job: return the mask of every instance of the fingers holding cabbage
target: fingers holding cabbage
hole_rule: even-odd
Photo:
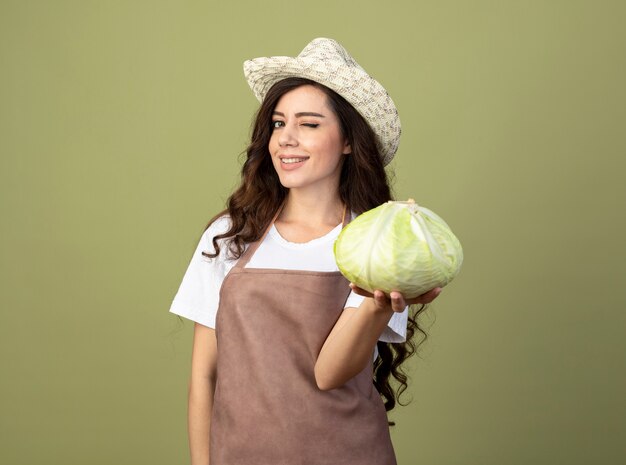
[[[442,288],[438,287],[424,293],[414,298],[408,299],[399,292],[395,291],[390,292],[388,296],[382,290],[375,290],[372,292],[367,291],[359,287],[354,283],[350,283],[351,289],[357,294],[367,297],[373,298],[379,308],[390,308],[395,312],[403,312],[407,305],[422,304],[427,304],[432,302],[441,293]]]

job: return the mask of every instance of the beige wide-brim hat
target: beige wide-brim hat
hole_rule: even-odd
[[[244,62],[244,74],[252,90],[259,101],[263,101],[268,90],[277,82],[289,77],[300,77],[312,80],[330,88],[347,100],[367,121],[377,136],[377,145],[382,157],[383,165],[387,165],[392,159],[398,148],[401,131],[400,119],[394,103],[382,85],[364,71],[340,44],[334,40],[326,38],[316,38],[309,43],[297,57],[280,56],[255,58]]]

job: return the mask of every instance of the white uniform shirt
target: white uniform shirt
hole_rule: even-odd
[[[214,252],[212,241],[213,237],[228,230],[230,223],[229,216],[223,216],[211,224],[203,234],[197,246],[169,311],[176,314],[211,328],[215,328],[216,316],[219,304],[219,294],[224,278],[237,261],[227,257],[227,244],[220,240],[220,254],[212,259],[202,255],[202,251]],[[324,236],[305,243],[295,243],[285,240],[273,225],[263,241],[245,267],[249,268],[292,269],[314,271],[339,271],[333,255],[333,244],[342,229],[340,224]],[[379,339],[385,342],[400,343],[405,341],[408,316],[408,306],[402,313],[394,312]],[[358,307],[364,298],[351,291],[344,307]],[[378,356],[376,349],[374,359]]]

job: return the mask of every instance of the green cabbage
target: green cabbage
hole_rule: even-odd
[[[349,280],[367,291],[381,290],[388,295],[393,290],[400,291],[406,299],[418,296],[436,287],[442,287],[449,283],[459,272],[463,259],[463,251],[460,243],[449,227],[438,215],[426,208],[419,206],[411,198],[408,202],[390,201],[358,216],[343,229],[334,244],[335,259],[341,273]]]

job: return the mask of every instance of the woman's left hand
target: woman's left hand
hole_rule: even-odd
[[[381,310],[389,308],[395,312],[402,312],[407,305],[420,304],[427,304],[431,302],[441,293],[442,289],[438,287],[431,290],[421,295],[411,299],[405,299],[401,293],[397,291],[392,291],[388,297],[382,290],[376,290],[372,293],[359,287],[355,283],[350,283],[351,289],[357,294],[367,297],[373,298],[377,307]]]

